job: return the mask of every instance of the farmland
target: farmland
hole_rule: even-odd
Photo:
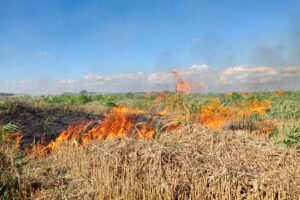
[[[27,0],[13,0],[0,2],[0,200],[136,200],[300,200],[300,1],[295,0],[287,1],[259,0],[229,1],[190,0],[186,1],[88,0]]]
[[[106,94],[91,95],[85,94],[36,97],[17,97],[0,99],[1,145],[1,182],[0,189],[2,199],[147,199],[299,199],[300,163],[299,153],[300,133],[300,91],[254,92],[238,92],[219,94],[206,94],[194,93],[183,85],[178,84],[175,92],[148,93]]]

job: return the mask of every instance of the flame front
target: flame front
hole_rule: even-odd
[[[203,104],[199,110],[192,114],[190,112],[191,103],[186,102],[185,97],[196,89],[197,85],[181,78],[177,70],[172,71],[176,79],[177,83],[175,87],[176,94],[163,93],[159,93],[151,106],[152,109],[155,108],[155,112],[146,117],[149,114],[143,110],[133,109],[124,106],[112,108],[109,113],[105,114],[105,120],[100,120],[82,121],[76,124],[74,123],[70,124],[67,129],[62,131],[58,138],[54,141],[45,146],[43,137],[40,145],[33,145],[31,149],[40,154],[46,154],[55,149],[64,142],[68,142],[75,145],[82,145],[91,140],[98,139],[104,139],[120,137],[132,137],[138,139],[153,139],[157,133],[171,131],[177,129],[184,124],[181,122],[176,122],[176,120],[192,121],[214,129],[222,129],[224,124],[229,121],[238,120],[256,113],[261,116],[265,114],[267,110],[271,108],[271,102],[266,100],[264,101],[259,101],[256,99],[250,99],[247,101],[235,103],[234,105],[228,106],[223,105],[218,98],[212,98],[211,103]],[[261,125],[261,129],[256,131],[257,135],[272,131],[272,124],[265,123]],[[201,87],[207,89],[205,82],[201,81]],[[146,93],[146,99],[150,99],[152,94]],[[226,97],[230,97],[233,93],[228,93]],[[277,93],[274,95],[281,95],[281,93]],[[172,121],[175,123],[168,123]]]
[[[104,139],[120,137],[133,137],[137,139],[152,139],[156,131],[154,124],[157,119],[156,117],[152,117],[147,123],[139,122],[138,119],[140,114],[144,114],[144,111],[136,109],[132,109],[125,107],[115,107],[107,114],[105,114],[106,118],[102,121],[83,121],[78,124],[70,124],[66,130],[64,130],[56,140],[45,147],[41,148],[37,148],[40,154],[45,154],[54,149],[66,141],[68,141],[73,144],[81,145],[91,140],[98,139]],[[177,129],[181,124],[173,124],[166,127],[163,131],[165,132]]]

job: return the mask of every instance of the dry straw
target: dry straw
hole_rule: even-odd
[[[137,140],[129,138],[120,138],[92,141],[79,148],[68,145],[63,146],[45,157],[39,156],[28,163],[28,180],[34,185],[39,186],[32,199],[300,199],[300,159],[295,150],[278,147],[271,147],[268,143],[244,133],[216,131],[198,126],[187,126],[177,131],[161,136],[158,142],[154,141]]]

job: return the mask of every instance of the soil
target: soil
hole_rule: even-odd
[[[54,140],[58,137],[61,132],[67,128],[69,124],[74,123],[78,123],[83,120],[103,120],[105,116],[101,115],[96,115],[83,112],[73,111],[67,111],[59,108],[43,109],[34,107],[27,103],[21,102],[11,102],[8,107],[4,116],[0,117],[0,122],[4,125],[10,123],[10,122],[22,128],[22,138],[20,142],[20,147],[25,147],[33,143],[39,143],[43,135],[44,139],[44,144],[47,144]]]

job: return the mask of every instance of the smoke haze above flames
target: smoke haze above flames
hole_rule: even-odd
[[[248,91],[262,91],[266,90],[271,91],[282,89],[289,90],[293,90],[300,89],[300,68],[295,66],[276,67],[258,66],[231,66],[223,70],[215,70],[208,65],[194,65],[188,68],[178,69],[179,77],[183,80],[188,80],[193,87],[193,91],[205,93],[210,92]],[[142,92],[161,91],[165,90],[174,91],[176,79],[173,73],[168,71],[164,72],[145,73],[145,72],[119,74],[115,76],[102,76],[98,74],[89,73],[85,74],[82,78],[77,80],[71,79],[65,79],[58,81],[33,81],[29,80],[13,81],[6,80],[0,84],[0,90],[6,92],[13,92],[24,93],[32,95],[59,94],[66,92],[78,92],[82,90],[87,90],[93,92],[107,93],[130,92]]]

